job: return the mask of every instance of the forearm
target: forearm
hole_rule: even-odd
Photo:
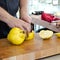
[[[1,21],[6,22],[6,21],[11,19],[11,15],[1,7],[0,8],[0,19]]]
[[[31,23],[31,19],[32,21],[31,16],[30,18],[28,11],[29,13],[28,8],[28,0],[20,0],[20,18],[26,22]]]
[[[23,14],[28,14],[28,0],[20,0],[20,13]]]

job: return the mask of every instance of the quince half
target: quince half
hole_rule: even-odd
[[[8,41],[9,41],[13,44],[18,45],[23,43],[25,39],[26,35],[23,30],[22,30],[19,28],[15,27],[11,29],[7,36]]]
[[[43,39],[48,39],[52,37],[53,33],[53,31],[47,30],[42,30],[39,32],[39,36]]]
[[[60,38],[60,32],[54,34],[56,35],[56,36]]]
[[[30,40],[34,39],[34,31],[33,31],[31,32],[30,32],[26,38],[26,40]]]

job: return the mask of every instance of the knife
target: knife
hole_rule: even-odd
[[[50,23],[40,19],[34,18],[32,16],[32,24],[37,25],[39,25],[47,28],[51,30],[56,32],[60,32],[60,28],[57,28],[56,25],[54,25]]]

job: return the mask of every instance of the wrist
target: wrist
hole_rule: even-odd
[[[5,23],[11,19],[11,16],[9,15],[5,17],[4,16],[3,20]]]
[[[28,9],[26,8],[21,8],[20,13],[21,16],[26,15],[28,15]]]

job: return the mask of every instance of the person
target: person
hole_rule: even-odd
[[[9,32],[11,28],[15,27],[22,28],[20,29],[25,30],[23,31],[29,33],[31,29],[31,18],[28,13],[28,7],[27,9],[28,5],[28,0],[0,0],[0,38],[4,38],[8,36],[7,35]],[[16,18],[16,14],[18,10],[19,8],[20,10],[19,14],[20,12],[20,18]]]

